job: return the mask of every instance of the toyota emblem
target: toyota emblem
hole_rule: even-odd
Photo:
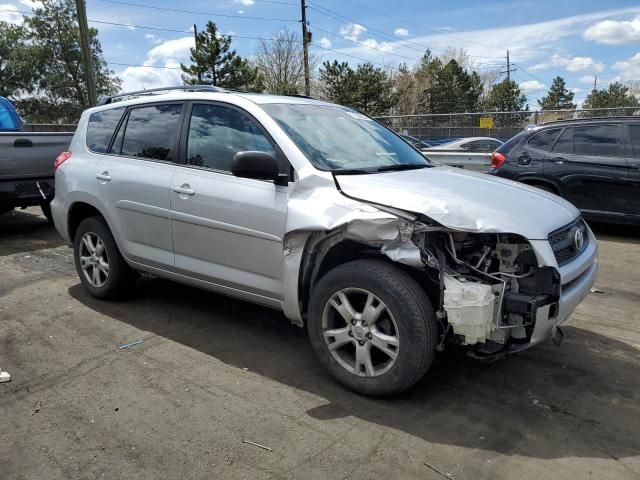
[[[573,233],[573,246],[576,251],[580,251],[582,248],[584,244],[584,234],[582,229],[578,227],[575,227],[575,229]]]

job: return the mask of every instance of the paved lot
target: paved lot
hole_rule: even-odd
[[[546,344],[488,367],[445,353],[417,388],[397,399],[380,401],[357,396],[336,385],[315,362],[303,330],[290,325],[279,313],[160,280],[144,280],[131,300],[119,303],[100,302],[89,297],[80,286],[70,252],[36,210],[0,217],[0,365],[11,372],[14,381],[0,386],[0,479],[100,478],[174,479],[225,478],[419,478],[423,479],[564,478],[640,478],[640,229],[600,227],[602,269],[596,286],[604,293],[592,293],[568,322],[562,348]],[[140,339],[145,343],[128,350],[117,350],[118,345]],[[269,451],[244,443],[245,439],[270,447]]]

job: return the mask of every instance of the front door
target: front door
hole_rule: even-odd
[[[183,136],[186,150],[185,163],[176,167],[171,184],[171,211],[176,270],[180,273],[198,278],[228,289],[247,292],[262,297],[281,300],[283,296],[284,263],[283,242],[287,211],[287,186],[276,186],[273,182],[234,177],[231,173],[232,158],[238,151],[264,151],[278,157],[275,145],[255,120],[243,110],[225,104],[203,103],[192,105],[187,120],[188,130]]]
[[[173,267],[174,259],[170,215],[170,183],[174,172],[178,146],[183,103],[148,105],[131,109],[122,124],[109,154],[102,156],[95,169],[96,193],[97,200],[113,229],[123,254],[132,261],[160,268]]]
[[[629,184],[626,214],[636,217],[636,220],[640,220],[640,122],[628,125],[628,137],[630,141],[630,152],[628,157],[629,167]]]

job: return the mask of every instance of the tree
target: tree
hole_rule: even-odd
[[[25,19],[21,32],[23,42],[18,42],[19,54],[24,62],[13,64],[20,74],[18,81],[22,83],[16,103],[22,114],[32,122],[76,122],[84,109],[89,107],[76,9],[75,0],[43,0],[32,16]],[[109,95],[117,92],[121,81],[109,70],[103,56],[97,30],[90,27],[89,31],[93,73],[98,96]],[[29,61],[29,66],[25,66],[24,60]]]
[[[573,103],[574,93],[570,91],[566,88],[565,81],[562,77],[557,76],[553,81],[547,95],[538,100],[538,103],[542,110],[550,110],[575,109],[576,105]]]
[[[355,80],[356,88],[353,106],[361,112],[371,116],[375,116],[388,114],[390,108],[393,102],[392,91],[393,83],[386,72],[380,68],[376,68],[370,63],[366,63],[358,65],[355,74]]]
[[[304,90],[304,67],[302,42],[297,34],[286,29],[274,33],[272,40],[261,40],[256,53],[255,64],[263,78],[265,91],[269,93],[282,95],[297,94]],[[310,71],[314,71],[317,64],[317,57],[310,53],[309,59]]]
[[[26,93],[30,93],[32,89],[33,63],[27,55],[23,27],[14,25],[4,22],[0,22],[0,96],[6,97],[12,100],[16,100]]]
[[[482,90],[482,85],[479,76],[475,71],[470,74],[459,65],[454,58],[445,65],[437,70],[435,77],[435,81],[430,89],[431,97],[431,113],[472,112],[477,111]]]
[[[214,22],[209,21],[204,31],[198,33],[196,37],[196,47],[190,49],[191,65],[181,64],[181,69],[185,73],[182,78],[185,84],[192,85],[202,84],[237,90],[256,91],[263,91],[262,78],[257,68],[252,66],[247,60],[237,55],[236,51],[231,49],[231,36],[220,35]]]
[[[324,86],[324,95],[329,101],[346,106],[354,107],[356,102],[357,79],[355,73],[351,67],[345,62],[338,63],[336,59],[332,63],[325,61],[320,71],[320,78]]]
[[[526,96],[521,92],[517,83],[512,80],[505,79],[501,82],[494,84],[489,90],[483,102],[483,109],[487,111],[519,111],[526,110]]]
[[[607,89],[592,91],[583,103],[583,109],[608,108],[631,107],[636,107],[640,106],[638,99],[629,92],[629,88],[618,82],[616,82],[609,85]]]

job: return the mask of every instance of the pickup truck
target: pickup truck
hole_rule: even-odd
[[[25,208],[29,206],[40,205],[46,217],[50,219],[50,209],[49,205],[54,195],[54,160],[60,152],[67,150],[73,135],[73,132],[26,132],[19,116],[13,106],[7,99],[0,97],[0,214],[4,214],[16,208]]]

